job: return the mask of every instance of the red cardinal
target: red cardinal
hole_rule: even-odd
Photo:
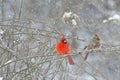
[[[55,48],[57,53],[63,55],[65,54],[69,54],[70,50],[70,46],[65,37],[64,38],[64,34],[60,39],[60,41],[56,44]],[[67,57],[69,64],[73,65],[74,63],[72,59],[71,55],[67,55]]]
[[[98,35],[96,34],[95,33],[93,37],[88,43],[88,45],[83,49],[87,49],[87,50],[99,48],[101,44],[100,43],[100,39]],[[87,60],[87,58],[89,54],[89,52],[86,52],[86,54],[84,60]]]

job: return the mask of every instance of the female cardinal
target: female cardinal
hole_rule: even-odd
[[[64,34],[60,39],[58,43],[56,44],[55,48],[57,53],[62,55],[67,54],[69,54],[70,50],[70,46],[65,37],[64,38]],[[67,57],[69,64],[73,65],[74,63],[72,59],[71,55],[67,55]]]
[[[89,41],[87,47],[86,45],[84,49],[88,49],[87,50],[99,48],[101,44],[100,43],[100,39],[98,35],[96,34],[94,34],[92,39]],[[89,54],[89,52],[86,52],[86,54],[84,60],[86,60]]]

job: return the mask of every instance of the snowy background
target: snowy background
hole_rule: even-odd
[[[120,0],[0,0],[0,80],[120,80],[120,15]],[[75,65],[69,65],[66,59],[66,56],[62,55],[58,55],[54,53],[54,47],[57,42],[63,33],[65,35],[72,48],[71,52]],[[102,48],[99,50],[92,51],[86,61],[83,60],[85,54],[83,48],[87,45],[87,41],[95,34],[98,34],[101,39],[102,44]],[[65,24],[62,19],[64,12],[72,12],[79,16],[81,20],[77,21],[76,27],[70,24]],[[81,54],[78,53],[81,52]]]

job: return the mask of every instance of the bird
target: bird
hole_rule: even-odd
[[[67,54],[67,58],[70,65],[74,65],[74,62],[71,55],[69,55],[69,53],[71,50],[70,45],[67,41],[64,35],[62,35],[62,36],[56,44],[55,47],[55,52],[56,50],[57,54],[62,55]]]
[[[98,48],[100,48],[101,45],[99,36],[96,34],[95,33],[90,41],[89,39],[87,46],[84,47],[84,50],[91,50]],[[87,51],[85,56],[84,59],[85,60],[87,60],[89,53],[88,51]]]

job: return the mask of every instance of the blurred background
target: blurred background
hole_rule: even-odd
[[[120,0],[0,0],[0,80],[120,80],[120,4]],[[72,47],[71,52],[75,65],[69,65],[65,55],[59,55],[54,52],[55,45],[58,40],[63,33]],[[91,39],[94,34],[98,34],[101,40],[102,46],[101,50],[91,51],[87,61],[83,60],[85,51],[83,49],[87,44],[87,42]],[[78,16],[79,16],[80,20],[76,21],[75,25],[73,25],[69,22],[65,23],[63,19],[64,12],[72,12]],[[81,54],[78,53],[81,52]]]

